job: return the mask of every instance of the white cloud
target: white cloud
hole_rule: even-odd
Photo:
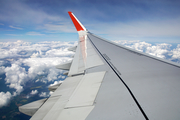
[[[62,81],[54,81],[54,83],[49,85],[50,86],[51,86],[64,82]]]
[[[25,97],[28,99],[31,97],[28,95]]]
[[[39,92],[36,90],[32,90],[30,94],[33,95],[37,94]]]
[[[0,109],[3,105],[4,106],[8,104],[10,100],[12,95],[11,94],[10,92],[5,92],[7,93],[1,92],[0,93]]]
[[[50,95],[51,95],[55,92],[50,91],[49,94]]]
[[[122,41],[115,41],[116,43],[121,44],[136,50],[147,53],[151,55],[153,55],[164,59],[173,60],[177,60],[175,61],[180,62],[180,45],[177,45],[177,48],[172,49],[171,47],[173,46],[170,44],[165,43],[157,44],[154,45],[149,43],[137,41],[128,41],[124,40]]]
[[[0,42],[0,59],[13,58],[22,57],[20,58],[25,57],[27,58],[31,56],[42,58],[55,57],[68,57],[74,54],[72,53],[74,52],[67,51],[67,48],[73,46],[78,43],[74,42],[52,42],[42,42],[33,44],[29,42],[24,42],[20,40],[16,41],[18,42]]]
[[[6,68],[3,66],[1,66],[0,69],[0,75],[5,73],[4,69]]]
[[[38,90],[33,90],[30,92],[31,93],[26,96],[27,100],[28,99],[33,96],[37,94],[38,92]]]
[[[66,77],[64,76],[60,77],[63,79]]]
[[[29,42],[24,42],[20,40],[16,41],[18,42],[0,42],[0,59],[2,59],[11,58],[11,59],[15,57],[17,58],[18,57],[25,57],[29,55],[22,55],[21,52],[31,52],[33,50],[31,46],[31,43]]]
[[[16,27],[15,27],[11,25],[8,27],[21,30],[24,28]]]
[[[177,59],[179,62],[180,60],[180,43],[179,45],[178,43],[177,48],[173,49],[172,52],[172,59],[171,57],[172,60]]]
[[[39,97],[49,97],[50,95],[50,91],[49,93],[45,92],[41,92],[39,95]]]
[[[166,56],[165,55],[171,52],[169,51],[171,46],[170,44],[162,43],[164,44],[159,44],[155,46],[148,46],[146,49],[146,53],[148,53],[155,56],[162,58],[164,58],[165,60]]]
[[[23,62],[25,65],[31,67],[28,70],[28,77],[32,79],[33,79],[38,75],[47,75],[47,81],[52,81],[58,78],[59,74],[60,74],[64,71],[55,68],[55,66],[61,63],[70,59],[71,58],[66,57],[62,57],[61,59],[58,57],[54,57],[56,58],[29,58],[24,60]]]
[[[39,82],[41,80],[38,79],[36,80],[35,81],[35,82]]]
[[[8,85],[11,89],[12,88],[16,89],[17,94],[18,93],[22,92],[23,88],[22,84],[23,85],[24,85],[28,79],[28,76],[26,70],[25,72],[25,68],[21,67],[19,64],[19,62],[17,62],[13,64],[12,63],[11,67],[6,67],[4,71],[5,71],[6,78],[5,79],[7,84],[10,84]]]

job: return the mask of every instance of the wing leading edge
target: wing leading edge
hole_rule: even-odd
[[[87,31],[87,30],[74,15],[72,12],[68,12],[79,35],[79,39],[77,47],[71,48],[75,53],[73,60],[65,64],[57,66],[57,68],[69,70],[67,71],[68,78],[60,85],[53,87],[54,93],[48,98],[39,102],[32,103],[19,107],[20,111],[32,116],[31,120],[51,119],[52,120],[95,120],[126,119],[124,120],[135,119],[139,120],[148,119],[180,119],[179,113],[180,111],[180,93],[179,95],[180,87],[180,66],[174,63],[151,56],[111,42],[103,39]]]

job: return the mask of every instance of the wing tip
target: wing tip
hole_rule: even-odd
[[[68,13],[71,19],[74,24],[75,27],[78,32],[81,31],[86,31],[86,29],[75,16],[71,11],[68,11]]]
[[[70,14],[73,12],[69,11],[67,12]]]

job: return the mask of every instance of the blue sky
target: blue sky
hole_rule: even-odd
[[[176,43],[180,43],[180,1],[178,0],[111,0],[50,0],[0,0],[0,42],[14,41],[21,40],[30,42],[49,41],[78,41],[78,35],[68,15],[67,11],[72,11],[76,16],[83,24],[89,31],[102,37],[111,40],[137,40],[149,42],[159,42]]]

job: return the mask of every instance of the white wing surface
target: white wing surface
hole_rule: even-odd
[[[89,32],[79,21],[72,12],[68,12],[79,34],[78,46],[68,49],[75,52],[74,59],[70,62],[62,65],[58,65],[57,68],[68,70],[68,77],[64,82],[49,89],[55,91],[49,98],[38,101],[19,107],[19,110],[25,114],[32,115],[31,120],[145,120],[180,120],[180,103],[179,105],[180,97],[180,66],[177,64],[139,52],[103,39]]]

